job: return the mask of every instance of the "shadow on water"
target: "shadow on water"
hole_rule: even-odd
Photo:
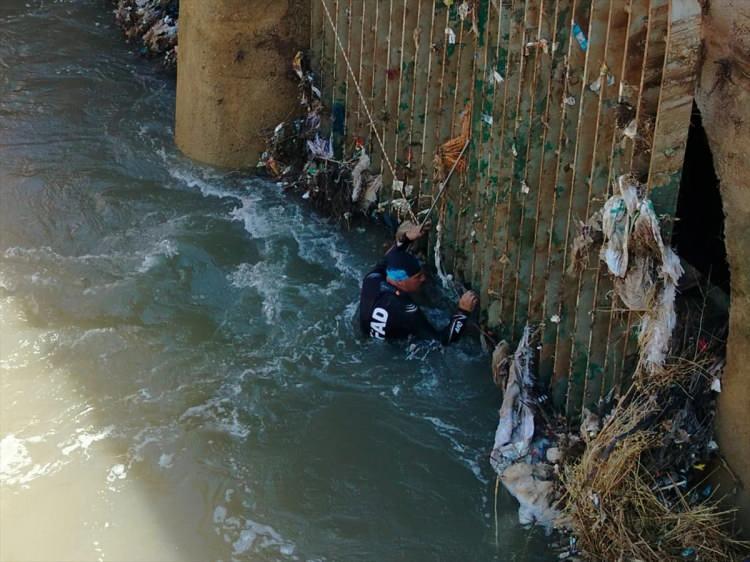
[[[121,45],[106,1],[3,0],[0,10],[0,292],[1,344],[0,558],[4,560],[490,560],[546,560],[545,540],[517,526],[514,501],[503,493],[496,534],[492,512],[494,483],[487,459],[499,400],[486,372],[487,359],[471,342],[417,360],[402,347],[360,341],[353,323],[360,277],[377,258],[383,239],[365,231],[341,232],[286,198],[273,185],[196,167],[179,156],[171,143],[174,82]]]

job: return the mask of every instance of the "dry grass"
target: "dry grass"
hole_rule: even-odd
[[[664,474],[673,474],[666,468],[687,463],[692,467],[694,460],[670,457],[670,441],[665,437],[664,428],[672,424],[686,403],[702,396],[709,382],[706,376],[717,359],[706,356],[697,360],[673,359],[658,373],[637,376],[631,388],[614,409],[601,430],[588,444],[581,458],[565,467],[562,477],[564,493],[561,503],[566,524],[578,539],[578,547],[583,555],[592,560],[640,560],[644,562],[688,559],[708,561],[739,560],[741,554],[750,551],[750,546],[735,539],[730,535],[734,512],[722,510],[713,498],[696,500],[694,494],[682,491],[675,483],[664,485]]]

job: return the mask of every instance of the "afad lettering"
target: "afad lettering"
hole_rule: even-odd
[[[378,307],[373,310],[370,325],[370,336],[377,339],[385,339],[385,329],[388,317],[388,314],[386,310]]]

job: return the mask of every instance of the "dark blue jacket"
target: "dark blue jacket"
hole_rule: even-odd
[[[363,280],[360,302],[360,326],[364,335],[378,339],[402,339],[412,336],[421,339],[436,339],[447,345],[458,340],[466,327],[467,315],[459,310],[452,316],[448,325],[441,330],[435,328],[407,293],[401,291],[386,281],[386,263],[384,258]],[[406,252],[406,244],[396,244],[388,252]]]

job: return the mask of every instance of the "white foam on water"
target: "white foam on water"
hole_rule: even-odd
[[[289,210],[278,204],[271,205],[257,196],[243,196],[239,197],[240,205],[234,208],[229,215],[231,219],[242,223],[245,229],[254,239],[267,240],[288,236],[294,231],[295,227],[300,228],[298,217],[290,216]]]
[[[425,420],[430,422],[436,429],[438,433],[449,441],[451,447],[458,455],[459,460],[465,464],[478,480],[484,483],[489,482],[482,473],[481,467],[477,459],[478,455],[474,454],[457,439],[463,433],[461,429],[438,418],[433,416],[420,416]],[[417,414],[412,413],[413,416]]]
[[[3,438],[0,442],[0,482],[8,482],[12,479],[16,478],[27,466],[31,465],[32,461],[31,455],[21,439],[18,439],[15,435],[11,434]]]
[[[31,275],[30,280],[31,284],[39,286],[47,287],[51,287],[58,286],[59,284],[58,280],[54,278],[45,276],[38,272],[36,272]]]
[[[281,311],[281,294],[282,286],[281,281],[284,277],[281,264],[262,261],[255,264],[242,263],[232,273],[227,276],[227,280],[235,287],[240,289],[249,288],[254,288],[263,299],[262,310],[267,322],[271,324],[277,320]]]
[[[459,433],[462,431],[457,427],[455,426],[443,421],[436,417],[428,416],[424,416],[424,419],[431,422],[434,426],[440,430],[453,433]]]
[[[351,263],[353,257],[341,249],[345,245],[339,233],[331,226],[318,223],[310,218],[306,219],[294,204],[284,205],[272,203],[256,196],[241,196],[240,200],[241,204],[230,213],[232,219],[243,223],[245,230],[255,239],[265,241],[265,255],[273,250],[272,240],[291,236],[297,244],[299,257],[308,262],[318,264],[328,268],[332,266],[346,278],[359,281],[362,272]],[[341,281],[332,281],[333,289],[341,288]]]
[[[184,168],[169,164],[166,167],[170,176],[191,188],[198,188],[203,195],[207,197],[217,197],[219,198],[234,197],[232,193],[221,187],[200,177],[194,173]],[[166,155],[163,156],[166,160]]]
[[[58,445],[61,449],[62,454],[69,457],[73,452],[78,451],[86,458],[90,458],[89,449],[94,443],[104,440],[114,432],[114,426],[110,425],[99,431],[93,431],[93,428],[90,426],[86,428],[76,428],[76,435],[65,444]]]
[[[94,354],[103,359],[110,355],[126,350],[128,347],[128,340],[120,334],[118,329],[110,328],[95,328],[86,330],[79,336],[74,339],[70,344],[70,349],[82,354]]]
[[[168,469],[173,466],[174,458],[174,454],[161,453],[158,463],[160,468],[164,469]]]
[[[215,524],[219,524],[223,523],[226,519],[227,513],[227,509],[222,505],[216,507],[213,513],[213,520]]]
[[[36,263],[40,261],[58,263],[83,262],[87,263],[99,261],[111,261],[113,256],[110,254],[86,254],[75,256],[68,256],[60,254],[48,246],[43,246],[35,248],[16,247],[7,248],[3,254],[4,259],[32,262]]]
[[[318,264],[328,268],[332,266],[346,279],[359,282],[362,274],[361,268],[352,263],[352,256],[342,249],[345,245],[340,234],[331,226],[316,222],[313,218],[306,218],[294,202],[278,201],[273,198],[273,187],[259,182],[251,182],[248,188],[256,191],[252,192],[236,193],[220,185],[226,180],[220,177],[210,178],[204,177],[204,172],[197,172],[182,164],[171,162],[169,156],[162,154],[162,158],[165,162],[171,176],[189,187],[198,188],[204,196],[236,199],[240,202],[229,214],[229,220],[241,222],[245,230],[254,239],[263,243],[262,253],[266,256],[276,258],[274,241],[286,238],[293,238],[297,243],[299,250],[299,257],[308,262]],[[325,292],[328,296],[343,287],[342,279],[334,279]],[[274,313],[275,308],[269,305],[267,316]]]
[[[307,261],[329,267],[333,263],[337,271],[350,279],[359,281],[363,273],[351,264],[351,256],[340,249],[345,245],[340,235],[332,229],[326,229],[320,225],[309,225],[299,224],[297,228],[292,228],[291,233],[300,248],[299,256]]]
[[[106,480],[111,483],[120,480],[127,478],[127,472],[126,468],[124,464],[114,464],[110,469],[107,475]]]
[[[242,439],[246,438],[250,433],[250,429],[239,421],[239,411],[232,405],[232,401],[227,398],[214,397],[202,404],[188,408],[180,417],[179,421],[183,422],[192,419],[204,420],[206,426],[215,430],[227,433],[235,437]]]
[[[164,259],[170,259],[176,257],[179,253],[177,245],[174,241],[167,239],[163,239],[156,244],[149,253],[144,256],[141,264],[138,269],[138,273],[145,273],[157,266]]]
[[[231,543],[233,559],[238,560],[246,560],[248,552],[259,553],[271,550],[278,552],[282,557],[293,557],[296,547],[294,543],[285,539],[272,527],[244,517],[228,516],[228,510],[224,505],[219,505],[213,510],[213,521],[216,526],[216,531],[226,542]]]
[[[28,439],[20,439],[13,434],[9,434],[0,441],[0,484],[7,486],[26,486],[35,479],[54,474],[62,468],[65,463],[59,460],[42,464],[37,463],[32,465],[33,459],[25,443],[35,443],[39,441],[39,436]]]

